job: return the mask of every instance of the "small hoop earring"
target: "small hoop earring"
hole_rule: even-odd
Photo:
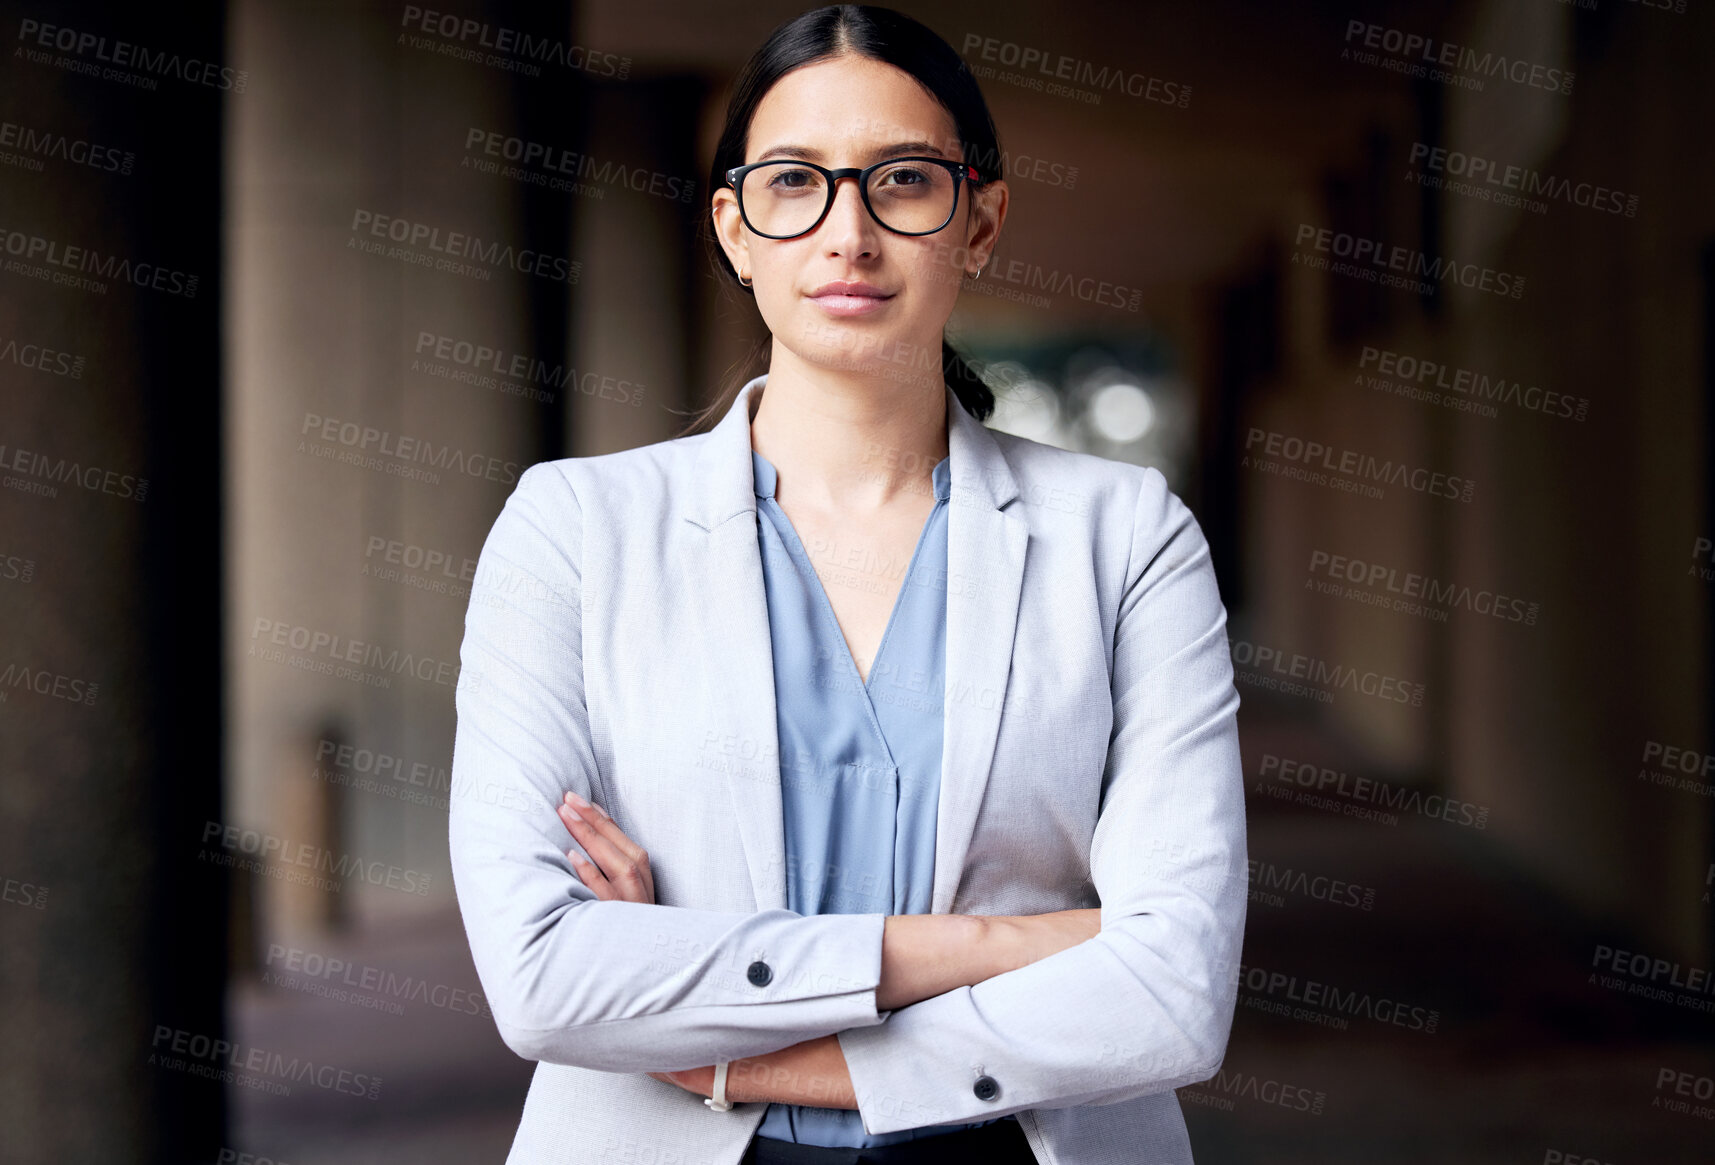
[[[982,268],[981,264],[973,276],[972,275],[973,280],[977,280],[981,278]]]
[[[744,273],[740,272],[738,276],[739,282],[746,287],[753,287],[753,279],[746,277]]]

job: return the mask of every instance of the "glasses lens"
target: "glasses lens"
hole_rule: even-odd
[[[828,203],[826,181],[820,173],[792,161],[762,165],[745,174],[738,193],[753,231],[769,236],[794,236],[812,229]],[[911,234],[938,230],[951,217],[957,193],[953,176],[947,168],[930,163],[901,161],[884,164],[869,176],[868,198],[879,222],[894,230]]]
[[[764,235],[785,236],[800,234],[810,229],[822,213],[827,200],[825,178],[816,171],[791,161],[764,165],[745,173],[739,193],[745,214],[753,230]]]
[[[953,212],[956,190],[953,174],[945,167],[921,161],[900,161],[885,164],[870,175],[868,186],[869,200],[877,218],[887,227],[904,233],[920,233],[940,229]]]

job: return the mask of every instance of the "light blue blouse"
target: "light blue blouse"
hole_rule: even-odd
[[[770,462],[752,449],[759,539],[772,641],[787,869],[788,908],[802,915],[928,913],[932,890],[943,734],[948,499],[951,491],[949,458],[943,458],[932,471],[936,503],[922,530],[866,681],[861,678],[809,554],[774,496],[778,475]],[[829,1147],[875,1147],[992,1123],[938,1125],[871,1135],[855,1111],[774,1103],[766,1111],[757,1136]],[[853,560],[850,547],[833,546],[816,554],[839,585],[878,587],[899,568],[893,563]]]

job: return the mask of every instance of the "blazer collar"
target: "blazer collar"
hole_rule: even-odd
[[[694,719],[740,740],[757,760],[724,771],[757,909],[786,909],[786,861],[771,634],[756,522],[730,520],[756,510],[749,412],[753,389],[766,382],[766,374],[749,381],[690,461],[695,476],[677,483],[685,519],[700,530],[685,541],[686,617],[710,676]],[[947,629],[942,755],[931,913],[951,913],[967,862],[995,751],[1006,700],[1029,533],[1024,517],[1002,509],[1020,493],[1017,480],[992,433],[967,413],[950,389],[946,389],[951,487],[948,516]]]
[[[755,511],[754,481],[751,458],[750,415],[755,390],[766,385],[767,373],[748,381],[697,451],[693,482],[680,495],[686,499],[686,516],[706,531],[744,511]],[[999,511],[1020,494],[1018,482],[991,431],[967,412],[950,388],[944,388],[952,495],[951,504],[979,505]]]

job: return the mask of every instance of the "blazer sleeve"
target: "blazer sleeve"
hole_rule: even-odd
[[[881,1024],[838,1033],[865,1129],[873,1135],[924,1125],[974,1122],[1030,1109],[1114,1103],[1209,1079],[1223,1059],[1234,1010],[1248,886],[1243,781],[1236,720],[1238,704],[1221,601],[1205,537],[1193,515],[1152,467],[1143,476],[1113,644],[1111,681],[1114,715],[1089,866],[1101,902],[1102,929],[1097,937],[1014,971],[898,1009]]]
[[[480,552],[462,639],[449,824],[451,872],[475,966],[502,1039],[523,1058],[613,1072],[673,1071],[761,1054],[844,1029],[881,1023],[874,996],[880,978],[883,914],[804,916],[785,910],[726,912],[598,899],[578,878],[565,853],[576,843],[555,813],[566,789],[599,802],[584,693],[581,628],[585,599],[581,588],[582,510],[571,483],[551,462],[526,469]],[[759,960],[769,973],[750,973]]]

